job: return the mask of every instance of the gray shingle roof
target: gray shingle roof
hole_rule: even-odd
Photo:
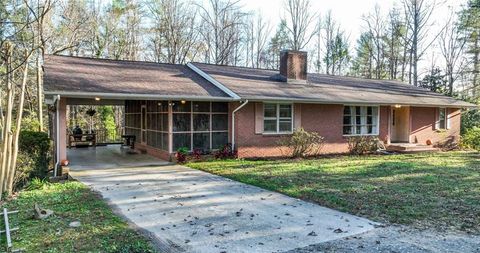
[[[185,65],[164,64],[144,62],[108,60],[76,57],[47,55],[45,59],[44,68],[44,89],[46,94],[78,94],[82,93],[101,94],[105,93],[114,94],[143,95],[163,97],[176,97],[180,98],[185,97],[198,97],[216,99],[230,99],[230,97],[218,88],[198,75]]]
[[[379,80],[334,76],[308,73],[308,81],[306,84],[296,83],[286,83],[278,80],[278,70],[271,70],[215,65],[199,63],[193,64],[244,99],[257,100],[285,100],[311,102],[362,104],[392,104],[461,107],[473,107],[475,105],[446,96],[421,88],[395,81]]]

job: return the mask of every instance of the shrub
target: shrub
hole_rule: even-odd
[[[236,158],[237,156],[237,151],[233,150],[231,144],[227,144],[225,145],[214,153],[215,160],[216,159],[229,159]]]
[[[473,128],[466,130],[462,137],[462,142],[461,140],[462,147],[467,148],[474,149],[480,151],[480,127],[473,127]]]
[[[51,159],[50,154],[51,143],[47,133],[32,131],[21,131],[19,141],[19,151],[17,161],[17,165],[14,183],[16,187],[23,185],[29,180],[33,178],[45,178],[47,175]]]
[[[303,128],[299,128],[294,131],[292,135],[283,139],[279,141],[279,145],[285,146],[289,148],[292,152],[291,156],[296,158],[297,157],[304,157],[310,155],[317,155],[323,147],[324,143],[324,138],[317,133],[305,131]]]
[[[178,164],[179,163],[184,163],[186,162],[186,158],[189,151],[188,148],[184,147],[182,147],[178,149],[175,155]]]
[[[464,135],[468,130],[473,128],[476,127],[480,127],[480,110],[468,110],[470,111],[463,112],[461,118],[461,134]]]
[[[352,136],[347,138],[348,144],[348,148],[350,153],[356,155],[362,155],[367,153],[376,151],[378,148],[378,143],[379,141],[377,137],[371,136]]]
[[[202,153],[203,154],[205,153],[200,149],[194,149],[192,153],[192,157],[196,160],[201,160]]]

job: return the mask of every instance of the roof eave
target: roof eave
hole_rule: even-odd
[[[371,102],[365,101],[353,101],[355,100],[347,101],[333,101],[317,99],[294,98],[276,97],[242,97],[242,99],[247,99],[252,102],[261,102],[265,101],[272,102],[294,102],[318,104],[333,104],[342,105],[346,104],[365,105],[374,105],[385,106],[400,105],[404,106],[427,107],[439,107],[460,108],[477,109],[480,107],[477,105],[466,102],[461,102],[461,104],[444,104],[446,103],[431,104],[419,103],[421,104],[409,103],[401,103],[382,101]]]
[[[180,95],[172,95],[150,94],[128,93],[116,93],[94,92],[77,92],[55,91],[44,91],[44,95],[59,95],[63,97],[76,98],[89,98],[93,99],[98,97],[99,98],[108,99],[129,100],[180,100],[203,101],[236,101],[241,100],[236,98],[228,97],[204,96]]]

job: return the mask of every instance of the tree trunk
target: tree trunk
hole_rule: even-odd
[[[42,99],[43,91],[42,93],[43,85],[42,87],[41,68],[41,56],[43,56],[39,53],[43,50],[39,50],[39,52],[37,55],[37,62],[36,60],[37,66],[37,107],[38,113],[39,129],[38,129],[41,133],[43,130],[43,103]]]
[[[26,59],[24,68],[23,77],[22,83],[20,91],[19,104],[17,110],[17,115],[15,131],[13,137],[13,142],[11,158],[11,164],[8,170],[7,185],[6,189],[9,196],[11,195],[13,190],[13,183],[16,170],[17,159],[19,146],[19,137],[21,128],[21,124],[23,115],[24,102],[26,85],[28,76],[28,65],[29,55],[26,54],[25,57]]]
[[[6,111],[6,115],[2,134],[3,138],[3,143],[1,153],[1,160],[0,183],[0,195],[3,195],[6,175],[7,171],[7,164],[9,149],[8,145],[9,141],[11,121],[12,111],[11,104],[13,95],[12,92],[12,87],[11,78],[12,74],[11,61],[11,57],[13,48],[12,44],[7,42],[5,50],[6,60],[6,72],[7,70],[6,78],[7,98]]]

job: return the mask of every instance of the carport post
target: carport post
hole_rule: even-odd
[[[59,96],[61,95],[57,95],[56,104],[56,136],[55,140],[56,152],[56,161],[54,169],[54,176],[58,176],[58,168],[60,165],[62,160],[67,160],[66,151],[66,99]]]

